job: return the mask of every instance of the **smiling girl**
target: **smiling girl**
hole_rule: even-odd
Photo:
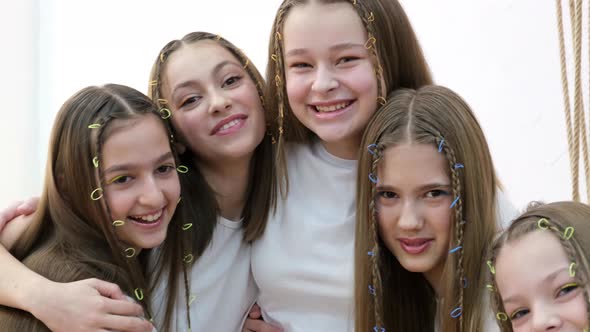
[[[87,87],[71,97],[63,106],[57,115],[51,136],[45,185],[37,211],[31,224],[11,252],[30,269],[55,282],[71,282],[88,278],[99,278],[116,284],[129,296],[142,305],[149,319],[151,292],[142,264],[148,258],[146,249],[157,247],[168,237],[170,246],[162,246],[158,256],[165,263],[155,268],[153,273],[161,273],[166,269],[179,273],[185,271],[180,255],[191,250],[191,233],[182,229],[182,220],[190,219],[193,215],[188,205],[177,209],[181,191],[175,155],[172,149],[169,130],[156,107],[146,96],[128,87],[110,84],[102,87]],[[52,326],[46,326],[29,313],[3,306],[0,311],[0,331],[49,331]],[[179,171],[186,171],[183,166],[178,165]],[[176,290],[176,281],[169,286]]]
[[[590,266],[588,258],[590,254],[590,206],[576,202],[556,202],[547,204],[534,203],[526,212],[514,220],[508,229],[494,242],[489,263],[489,271],[493,281],[490,285],[493,305],[498,324],[503,332],[536,331],[588,331],[590,306],[588,290],[588,283],[590,276]]]
[[[479,123],[466,103],[454,91],[438,86],[427,86],[416,90],[402,89],[389,96],[385,105],[377,111],[367,127],[362,143],[364,147],[359,162],[355,260],[356,292],[356,330],[417,331],[494,331],[494,321],[487,321],[489,310],[485,297],[486,272],[483,257],[498,228],[497,182],[488,146]]]

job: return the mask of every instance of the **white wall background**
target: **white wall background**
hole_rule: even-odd
[[[54,115],[68,97],[84,86],[112,82],[124,84],[146,91],[151,64],[164,44],[189,32],[201,30],[220,34],[242,48],[263,72],[266,65],[266,51],[270,27],[280,0],[268,0],[253,2],[237,0],[199,1],[193,0],[141,0],[115,1],[18,0],[0,2],[0,63],[3,67],[3,77],[0,81],[0,100],[3,106],[0,123],[0,208],[15,199],[28,196],[41,191],[48,138]],[[437,82],[448,86],[460,93],[471,105],[484,127],[499,175],[510,198],[519,209],[532,199],[550,201],[570,198],[570,178],[563,108],[554,0],[401,0],[416,30]]]

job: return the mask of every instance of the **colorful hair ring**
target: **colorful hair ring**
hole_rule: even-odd
[[[462,315],[462,307],[459,307],[455,308],[452,312],[451,310],[450,316],[453,318],[457,318]]]
[[[161,114],[162,119],[166,119],[170,118],[172,114],[170,110],[166,108],[162,108],[159,110],[160,116]]]
[[[185,165],[181,165],[177,167],[177,171],[181,173],[185,174],[189,171],[188,167],[184,166]]]
[[[115,227],[120,227],[124,225],[125,225],[125,221],[121,220],[116,220],[112,222],[112,225]]]
[[[97,188],[91,192],[90,197],[93,201],[96,201],[102,198],[103,196],[103,192],[102,188]]]
[[[537,225],[539,229],[545,230],[549,228],[549,222],[546,218],[542,218],[538,220]]]

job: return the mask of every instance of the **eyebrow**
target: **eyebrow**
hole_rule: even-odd
[[[121,164],[112,166],[106,169],[104,172],[105,175],[109,173],[111,173],[130,169],[136,166],[137,164],[132,163],[129,163],[125,164]],[[153,161],[153,164],[156,164],[161,163],[173,157],[172,153],[173,152],[169,151],[157,158]]]
[[[364,45],[355,43],[350,43],[346,42],[348,43],[343,43],[334,45],[329,48],[329,50],[334,51],[339,51],[348,49],[359,48],[364,48]],[[291,56],[302,55],[308,52],[308,49],[304,48],[300,48],[296,49],[292,49],[286,53],[286,57]]]
[[[229,60],[224,60],[215,65],[212,71],[213,76],[217,75],[225,66],[231,65],[242,68],[241,67],[233,61]],[[188,80],[175,85],[172,91],[172,92],[173,99],[178,90],[194,84],[198,82],[197,80]]]
[[[541,284],[547,284],[551,282],[555,279],[556,279],[559,274],[565,271],[568,271],[569,268],[565,267],[567,268],[562,268],[555,271],[545,277],[541,282]],[[520,296],[516,295],[512,296],[503,299],[504,304],[505,303],[513,303],[517,302],[517,301]]]
[[[431,184],[426,184],[419,187],[417,191],[424,191],[441,188],[450,188],[450,184],[448,183],[429,183]],[[399,191],[397,190],[399,189],[394,186],[386,184],[382,184],[377,186],[376,189],[382,191]]]

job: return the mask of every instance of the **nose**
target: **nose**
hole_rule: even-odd
[[[532,313],[533,315],[532,319],[533,325],[533,331],[539,331],[537,332],[546,331],[557,331],[561,329],[563,324],[563,321],[558,313],[551,306],[547,305],[548,306],[538,306],[534,308]]]
[[[141,188],[141,192],[138,200],[141,205],[152,208],[159,208],[163,205],[165,200],[163,191],[158,182],[153,176],[151,176],[144,179],[143,184]]]
[[[220,112],[224,112],[231,109],[232,105],[231,98],[227,94],[227,92],[221,89],[213,89],[210,93],[210,99],[211,101],[209,109],[209,113],[212,114]]]
[[[420,230],[423,225],[423,219],[420,212],[419,207],[413,202],[408,200],[403,202],[402,203],[401,209],[398,222],[398,226],[400,229],[408,232]]]
[[[331,91],[339,86],[339,82],[337,78],[334,74],[331,69],[325,66],[319,65],[316,71],[314,79],[312,86],[312,91],[320,93],[325,93]]]

